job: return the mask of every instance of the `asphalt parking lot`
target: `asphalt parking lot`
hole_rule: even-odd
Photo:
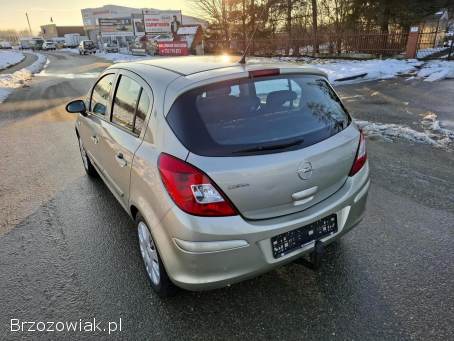
[[[74,116],[63,111],[66,101],[85,94],[94,78],[109,63],[95,57],[58,53],[49,53],[50,64],[44,73],[34,78],[31,86],[16,90],[0,107],[0,216],[0,339],[84,339],[105,338],[134,339],[275,339],[279,340],[334,339],[450,340],[454,338],[454,179],[454,155],[452,147],[440,148],[399,139],[390,142],[376,137],[367,139],[372,180],[366,216],[361,224],[339,241],[329,246],[320,270],[314,272],[298,264],[291,264],[251,280],[222,289],[206,292],[180,292],[174,297],[164,300],[157,297],[148,285],[138,248],[135,226],[101,181],[90,180],[84,173],[74,132]],[[454,122],[454,79],[427,84],[416,80],[391,79],[384,81],[342,86],[336,89],[355,118],[376,122],[404,124],[421,131],[420,118],[428,111],[436,112],[447,128]],[[10,332],[10,320],[33,321],[78,321],[94,319],[104,322],[122,320],[122,330],[108,335],[107,331],[85,332]]]

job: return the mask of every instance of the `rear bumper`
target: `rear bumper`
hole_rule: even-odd
[[[350,230],[361,221],[364,214],[370,182],[369,177],[369,167],[368,163],[353,177],[349,177],[343,187],[329,198],[301,212],[277,218],[253,221],[244,220],[241,216],[215,218],[197,217],[186,214],[175,206],[163,217],[158,226],[153,226],[152,231],[165,266],[171,280],[180,287],[191,290],[203,290],[226,286],[268,271],[278,266],[288,263],[313,249],[315,242],[310,242],[301,248],[277,259],[273,257],[270,239],[274,236],[309,224],[333,213],[337,214],[338,232],[321,239],[324,243],[330,243]]]

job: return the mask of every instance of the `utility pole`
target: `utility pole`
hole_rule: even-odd
[[[29,29],[30,35],[31,36],[33,35],[32,32],[30,23],[27,11],[26,13],[25,13]]]

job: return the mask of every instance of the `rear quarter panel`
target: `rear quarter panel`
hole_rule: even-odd
[[[163,104],[168,84],[180,76],[178,74],[154,67],[137,64],[119,64],[117,68],[125,68],[141,76],[149,85],[153,94],[153,107],[149,110],[144,138],[142,143],[135,154],[131,171],[130,194],[129,208],[135,206],[147,222],[153,234],[158,234],[156,230],[158,223],[170,208],[174,205],[163,186],[157,165],[159,156],[161,152],[166,152],[183,159],[187,158],[188,153],[187,149],[183,147],[171,131],[164,119],[163,110]]]

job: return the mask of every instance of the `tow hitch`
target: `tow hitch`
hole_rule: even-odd
[[[325,250],[323,242],[319,240],[318,239],[315,243],[314,249],[309,255],[309,260],[304,257],[302,257],[296,260],[295,263],[303,265],[310,269],[314,270],[318,270],[320,267],[321,259],[325,253]]]

